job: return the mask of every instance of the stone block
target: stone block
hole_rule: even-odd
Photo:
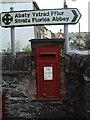
[[[31,80],[30,81],[30,95],[32,99],[36,99],[37,95],[37,86],[36,81],[37,80],[33,79]]]

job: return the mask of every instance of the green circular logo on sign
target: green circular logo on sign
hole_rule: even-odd
[[[10,14],[6,14],[2,17],[2,21],[6,24],[4,25],[9,25],[13,20],[13,18]]]

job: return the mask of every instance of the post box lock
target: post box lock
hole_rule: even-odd
[[[46,93],[43,93],[43,96],[46,96]]]

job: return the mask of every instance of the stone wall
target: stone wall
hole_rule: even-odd
[[[90,81],[84,81],[84,90],[83,95],[84,95],[82,107],[83,107],[83,111],[84,111],[87,118],[90,118]]]
[[[15,73],[18,74],[18,70],[20,72],[24,72],[29,73],[31,68],[30,66],[31,62],[31,55],[29,54],[24,54],[20,53],[22,54],[18,54],[15,56],[7,55],[3,55],[2,58],[2,70],[3,74],[9,73],[10,70],[12,74],[14,71],[14,75]]]
[[[36,104],[31,101],[34,100],[37,98],[37,93],[36,74],[36,64],[35,51],[34,47],[32,53],[28,54],[19,54],[13,57],[8,55],[6,56],[2,56],[2,87],[4,95],[3,97],[4,105],[4,118],[14,119],[21,118],[34,118],[35,116],[35,111],[38,111],[39,107],[37,107],[38,103]],[[82,112],[83,117],[88,118],[90,117],[90,55],[74,55],[72,56],[68,56],[68,62],[67,61],[61,64],[61,90],[62,98],[65,98],[64,93],[66,96],[66,92],[69,99],[73,105],[75,109],[75,110],[80,111],[81,114]],[[65,77],[63,74],[64,72],[64,63],[68,63],[69,64],[65,66],[68,66],[68,72],[66,75],[65,82],[63,77]],[[60,60],[64,62],[64,58]],[[65,87],[66,85],[66,89]]]
[[[36,51],[35,47],[36,46],[32,47],[32,52],[29,54],[22,54],[22,53],[15,55],[17,56],[3,55],[2,58],[2,87],[4,94],[5,94],[3,99],[4,103],[4,116],[2,116],[6,119],[9,118],[7,119],[28,118],[33,118],[35,117],[35,113],[37,104],[33,104],[33,102],[32,101],[37,99],[37,92],[36,75],[36,56],[35,58],[36,52],[34,51]],[[62,88],[64,87],[63,84],[61,86]],[[61,89],[62,94],[63,94],[63,90]],[[37,110],[38,112],[38,108],[37,106]],[[63,83],[63,79],[62,82]]]
[[[38,107],[36,106],[39,105],[32,102],[32,101],[37,99],[37,92],[36,75],[36,56],[35,58],[36,52],[35,52],[36,50],[34,45],[32,48],[32,52],[29,54],[20,54],[22,53],[15,55],[17,56],[3,55],[2,58],[2,85],[3,91],[5,94],[3,100],[5,104],[4,105],[4,117],[5,119],[9,118],[7,119],[28,118],[34,118],[35,116],[35,111],[38,111]],[[61,89],[61,90],[62,95],[64,91]],[[62,88],[64,87],[63,84],[61,86]],[[62,74],[61,76],[63,76]],[[62,82],[63,83],[63,79]]]
[[[81,55],[75,54],[73,55],[69,55],[67,56],[68,64],[66,65],[68,69],[67,78],[68,81],[66,83],[67,93],[70,98],[71,101],[74,106],[78,107],[80,111],[81,111],[85,118],[88,117],[86,118],[90,117],[90,55]]]
[[[4,111],[4,117],[7,118],[13,119],[14,118],[31,118],[31,116],[30,112],[32,112],[31,107],[31,102],[33,98],[30,95],[30,88],[31,72],[31,55],[29,54],[19,54],[13,57],[9,55],[5,56],[7,55],[2,56],[2,89],[5,94],[5,95],[3,99],[4,102],[5,100]]]

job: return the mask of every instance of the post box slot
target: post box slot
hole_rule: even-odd
[[[40,57],[56,57],[56,53],[40,53]]]

